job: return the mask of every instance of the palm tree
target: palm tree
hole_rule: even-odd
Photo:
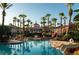
[[[56,26],[57,19],[56,18],[52,18],[52,20],[56,28]]]
[[[13,23],[16,27],[16,23],[17,19],[16,17],[13,17]]]
[[[79,14],[79,9],[75,9],[77,10],[74,10],[74,12],[78,12]]]
[[[66,25],[66,21],[67,17],[64,16],[63,18],[64,22],[64,27]]]
[[[41,22],[41,28],[43,23],[41,20],[40,24]]]
[[[28,17],[24,14],[20,14],[19,17],[23,19],[23,33],[25,30],[25,26],[24,28],[25,24],[25,17]]]
[[[52,14],[46,14],[47,19],[48,23],[48,29],[49,27],[49,19],[51,15]]]
[[[65,16],[63,17],[64,23],[64,32],[66,32],[65,25],[66,25],[66,21],[67,17]]]
[[[44,28],[45,28],[46,20],[46,18],[44,17],[42,17],[42,23]]]
[[[69,20],[69,27],[68,34],[70,32],[71,28],[70,29],[71,20],[73,12],[72,5],[73,7],[74,3],[67,3],[66,5],[68,6],[68,10]]]
[[[58,26],[60,26],[60,23],[57,23]],[[61,28],[58,28],[58,34],[60,29]]]
[[[33,22],[30,22],[31,26],[32,29],[32,26]]]
[[[73,20],[76,26],[76,30],[79,30],[79,14],[77,14],[74,18]]]
[[[6,14],[5,10],[11,7],[13,5],[9,3],[0,3],[0,7],[1,7],[3,11],[2,12],[2,24],[4,27],[4,22]]]
[[[18,31],[19,33],[19,29],[20,21],[18,18],[17,21]]]
[[[21,20],[20,21],[20,29],[22,24],[23,24]]]
[[[18,18],[17,20],[18,28],[20,24],[19,25],[20,21]]]
[[[64,14],[62,11],[61,13],[59,13],[60,18],[61,30],[61,36],[62,34],[62,21]]]
[[[30,21],[31,23],[30,19],[27,20],[28,26],[29,28],[30,25]]]

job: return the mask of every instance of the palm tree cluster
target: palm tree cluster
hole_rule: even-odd
[[[45,29],[46,25],[50,30],[51,27],[54,28],[52,27],[56,28],[57,26],[56,27],[57,23],[57,20],[59,19],[55,18],[52,18],[50,19],[51,14],[45,14],[47,15],[41,18],[42,21],[39,23],[41,23],[41,27],[44,27]],[[61,31],[62,33],[62,20],[64,20],[64,28],[66,24],[66,21],[67,17],[65,16],[63,12],[62,12],[60,13],[59,14],[60,18],[60,22],[59,25],[61,26]],[[46,24],[47,22],[47,25]],[[52,28],[52,30],[53,30],[53,29]],[[61,25],[60,25],[60,24],[61,24]]]
[[[47,26],[49,30],[51,27],[58,27],[56,26],[57,24],[61,26],[61,34],[62,32],[62,26],[63,28],[62,19],[64,22],[64,28],[66,24],[66,21],[67,17],[65,16],[63,12],[61,12],[60,14],[59,12],[60,19],[60,23],[57,23],[57,21],[58,19],[54,17],[53,18],[49,18],[51,17],[51,14],[49,13],[45,15],[45,16],[40,19],[42,19],[41,23],[41,27],[45,27],[44,28]],[[20,28],[23,27],[23,32],[25,29],[25,25],[29,28],[30,27],[32,27],[33,21],[32,23],[30,19],[27,19],[27,24],[24,23],[26,22],[25,18],[28,17],[24,14],[20,14],[18,17],[17,19],[17,17],[13,17],[13,24],[18,27]],[[75,10],[72,9],[74,8],[72,8],[74,4],[75,3],[67,3],[65,4],[68,8],[69,22],[69,27],[68,34],[71,30],[71,24],[73,12],[79,12],[79,9]],[[0,3],[0,7],[2,8],[2,26],[4,26],[4,22],[6,14],[6,12],[5,11],[10,8],[13,4],[7,3]],[[78,20],[78,16],[77,14],[74,18],[74,21],[77,22],[78,22],[77,18]],[[22,25],[22,26],[21,27],[21,25]]]
[[[25,18],[28,17],[24,14],[21,14],[17,17],[13,17],[13,25],[18,27],[19,28],[23,28],[23,33],[25,31],[25,27],[30,28],[28,27],[32,27],[33,22],[29,19],[26,20]],[[24,23],[28,22],[27,23],[27,24]],[[17,24],[17,25],[16,26],[16,24]]]

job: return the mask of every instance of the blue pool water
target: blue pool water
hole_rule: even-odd
[[[3,44],[0,44],[0,55],[63,55],[63,53],[61,51],[51,47],[51,45],[49,41],[45,40],[46,41],[27,41],[20,44],[5,44],[7,45]]]

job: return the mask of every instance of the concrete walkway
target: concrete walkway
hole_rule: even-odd
[[[51,46],[57,49],[64,50],[66,48],[63,46],[73,47],[71,46],[75,45],[79,43],[72,43],[65,41],[56,41],[50,40]]]

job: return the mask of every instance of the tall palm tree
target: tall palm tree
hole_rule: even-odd
[[[68,6],[68,10],[69,20],[69,28],[68,33],[69,33],[71,29],[70,26],[72,17],[73,11],[72,6],[75,4],[73,3],[68,3],[64,5]]]
[[[16,17],[13,17],[13,23],[16,27],[16,23],[17,19]]]
[[[67,17],[65,16],[63,17],[64,23],[64,32],[66,32],[66,27],[65,29],[66,21]]]
[[[25,26],[24,28],[25,24],[25,17],[28,17],[24,14],[20,14],[19,17],[23,19],[23,33],[25,30]]]
[[[21,26],[23,23],[20,19],[20,29],[21,27]]]
[[[52,14],[46,14],[47,19],[48,23],[48,29],[49,27],[49,19],[51,15]]]
[[[64,27],[66,25],[66,21],[67,17],[64,16],[63,18],[64,22]]]
[[[41,20],[40,24],[41,22],[41,28],[43,23]]]
[[[62,34],[62,21],[64,14],[62,11],[61,13],[59,13],[60,18],[61,30],[61,36]]]
[[[30,26],[30,21],[31,23],[30,19],[27,20],[28,26],[29,28]]]
[[[17,20],[18,32],[20,31],[19,27],[20,23],[20,20],[18,18]]]
[[[0,7],[1,7],[3,11],[2,12],[2,24],[4,27],[4,22],[6,14],[5,10],[10,8],[12,5],[13,4],[7,3],[0,3]]]
[[[43,27],[45,28],[46,20],[45,16],[44,18],[43,16],[41,20],[42,20]]]
[[[43,26],[42,30],[42,34],[44,38],[45,30],[46,18],[44,17],[41,18]]]
[[[52,18],[52,20],[56,28],[56,26],[57,19],[56,18]]]
[[[21,20],[17,19],[18,28],[20,25],[20,21]]]
[[[30,22],[31,26],[32,29],[32,26],[33,22]]]
[[[77,14],[74,18],[73,20],[76,26],[76,30],[79,30],[79,14]]]

